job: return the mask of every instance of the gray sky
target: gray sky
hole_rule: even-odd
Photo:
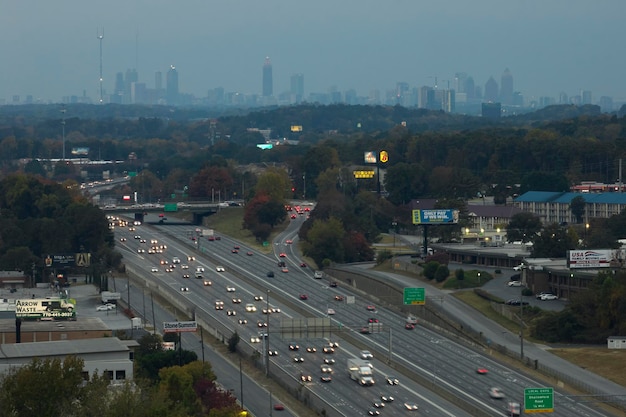
[[[175,65],[179,73],[180,91],[204,97],[209,89],[219,87],[243,93],[261,93],[261,73],[265,55],[272,59],[275,95],[289,89],[289,77],[294,73],[304,73],[306,96],[311,92],[325,92],[333,85],[341,92],[354,87],[359,95],[367,95],[371,89],[390,90],[401,80],[413,86],[433,85],[435,75],[441,88],[459,72],[466,72],[482,87],[491,75],[500,83],[501,74],[507,66],[514,76],[514,88],[526,96],[557,96],[561,91],[573,96],[583,89],[592,91],[594,103],[604,94],[619,100],[626,99],[626,55],[619,45],[626,37],[626,0],[317,0],[313,2],[294,0],[107,0],[99,3],[91,0],[0,0],[0,98],[9,101],[12,95],[32,95],[37,99],[59,101],[62,96],[86,94],[94,99],[98,96],[99,60],[98,29],[104,28],[103,53],[104,88],[112,93],[116,73],[137,67],[140,81],[153,88],[155,71],[166,73],[170,65]]]

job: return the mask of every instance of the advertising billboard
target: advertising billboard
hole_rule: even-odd
[[[197,321],[183,321],[181,322],[163,322],[163,329],[164,333],[172,333],[189,332],[193,332],[197,331]]]
[[[434,209],[430,210],[412,210],[412,223],[417,225],[442,224],[457,224],[459,219],[459,211],[454,209]]]
[[[76,313],[76,305],[75,300],[71,299],[49,298],[44,299],[30,299],[16,300],[16,318],[35,320],[70,320],[75,319]]]
[[[588,268],[592,269],[609,267],[613,264],[619,264],[619,261],[622,254],[620,250],[602,249],[595,250],[591,249],[585,250],[570,250],[568,253],[568,267],[573,269]]]
[[[376,152],[372,151],[369,151],[364,153],[364,162],[368,164],[373,164],[377,163],[377,157]]]

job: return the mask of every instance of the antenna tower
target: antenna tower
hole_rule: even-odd
[[[103,105],[103,81],[102,48],[102,43],[104,36],[104,28],[102,28],[102,31],[98,30],[97,31],[97,38],[99,41],[99,88],[100,92],[99,103]]]

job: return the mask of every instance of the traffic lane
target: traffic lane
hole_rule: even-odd
[[[194,351],[200,360],[204,359],[210,363],[211,367],[217,378],[217,383],[235,395],[241,403],[243,397],[243,407],[248,410],[254,415],[266,415],[273,403],[284,403],[277,394],[261,384],[257,383],[255,379],[243,372],[238,363],[234,363],[226,357],[222,356],[209,345],[202,345],[198,334],[184,333],[182,347],[187,350]],[[151,302],[147,308],[146,315],[151,318],[154,314],[157,323],[178,320],[175,316],[155,302],[153,311]],[[298,414],[286,407],[284,411],[281,411],[281,415],[296,417]],[[138,299],[140,293],[138,288],[132,287],[131,298]],[[242,396],[241,386],[245,394]]]

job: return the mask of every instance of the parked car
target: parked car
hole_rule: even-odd
[[[512,287],[521,287],[523,282],[515,280],[513,281],[509,281],[507,282],[507,286]]]
[[[542,301],[551,300],[556,300],[559,298],[556,295],[552,294],[544,294],[541,298]]]
[[[541,300],[543,296],[548,295],[554,295],[551,292],[547,291],[543,292],[541,292],[537,294],[536,295],[536,299]]]

